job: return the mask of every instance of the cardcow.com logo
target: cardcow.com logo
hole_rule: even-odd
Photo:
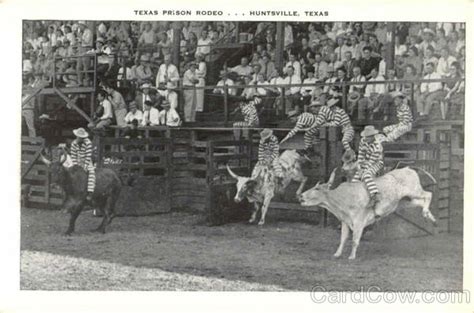
[[[435,291],[429,290],[413,292],[411,291],[401,291],[385,290],[377,286],[361,287],[360,290],[347,292],[330,290],[323,286],[316,286],[312,288],[310,295],[313,302],[318,303],[332,303],[336,304],[351,303],[359,304],[368,303],[388,303],[417,304],[428,304],[432,303],[443,304],[467,304],[471,303],[471,296],[469,290],[455,291],[447,291],[439,290]]]

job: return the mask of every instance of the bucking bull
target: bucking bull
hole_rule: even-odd
[[[327,184],[322,185],[318,184],[300,195],[299,199],[302,206],[319,206],[325,208],[336,216],[342,222],[340,244],[334,256],[339,258],[342,253],[344,245],[349,235],[349,230],[352,230],[352,249],[349,259],[354,259],[360,240],[362,234],[365,227],[375,222],[375,217],[374,210],[367,208],[369,201],[369,195],[363,182],[344,182],[332,191],[327,187],[333,185],[335,174],[334,170]],[[401,200],[406,200],[407,207],[421,207],[423,217],[429,219],[436,225],[436,221],[429,209],[433,193],[423,190],[417,171],[426,174],[435,184],[436,182],[432,175],[420,168],[412,167],[405,167],[405,168],[393,170],[375,179],[377,185],[381,196],[381,201],[377,205],[377,210],[381,212],[381,217],[387,216],[396,210],[399,205]]]
[[[42,161],[49,167],[51,174],[51,179],[52,183],[60,186],[63,190],[66,196],[64,203],[64,211],[70,213],[70,217],[69,226],[65,234],[70,235],[74,230],[76,220],[86,204],[88,175],[82,167],[75,165],[68,167],[64,166],[64,162],[68,159],[63,153],[58,161],[51,161],[41,156]],[[120,193],[122,183],[116,172],[111,169],[105,168],[96,168],[96,186],[92,198],[92,202],[97,209],[103,214],[103,220],[96,230],[105,233],[106,227],[112,220],[115,216],[115,205]]]
[[[235,174],[227,164],[227,169],[230,175],[237,180],[237,191],[234,200],[239,202],[246,198],[249,202],[254,204],[254,210],[249,221],[252,224],[256,219],[257,213],[261,208],[261,218],[257,225],[263,225],[265,221],[265,217],[270,203],[275,194],[284,191],[292,180],[300,182],[300,186],[295,194],[300,195],[307,180],[302,171],[301,166],[305,159],[294,150],[286,150],[280,155],[279,159],[283,172],[283,177],[280,184],[277,183],[275,175],[271,167],[265,166],[259,171],[254,171],[260,174],[256,177],[246,177]]]

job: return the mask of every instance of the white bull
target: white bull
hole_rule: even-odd
[[[336,216],[342,222],[340,244],[334,256],[340,257],[345,243],[349,235],[349,230],[352,230],[352,249],[349,259],[354,259],[364,228],[368,225],[372,224],[375,220],[374,210],[367,207],[369,202],[369,195],[364,183],[360,182],[349,183],[345,182],[332,190],[319,186],[319,182],[315,187],[304,192],[299,199],[303,206],[319,206],[325,208]],[[419,177],[415,170],[420,170],[425,173],[436,183],[435,179],[428,173],[422,169],[405,167],[407,168],[393,170],[382,176],[374,179],[379,189],[381,200],[377,205],[377,210],[381,212],[381,217],[387,216],[396,210],[401,199],[408,199],[407,207],[421,207],[423,216],[436,224],[436,221],[429,209],[433,193],[423,190]],[[330,186],[334,177],[334,171],[328,183]]]
[[[302,171],[301,166],[303,159],[295,150],[287,150],[280,155],[279,159],[283,172],[283,177],[280,185],[277,185],[273,168],[266,166],[258,169],[254,169],[253,173],[258,173],[257,177],[247,177],[236,175],[227,165],[227,169],[230,175],[237,180],[237,191],[234,200],[239,202],[246,198],[249,202],[254,204],[254,210],[249,221],[252,224],[256,219],[256,215],[261,207],[261,217],[258,225],[263,225],[265,221],[265,216],[267,212],[269,204],[276,193],[284,191],[292,180],[300,182],[300,185],[295,194],[300,195],[307,180]]]

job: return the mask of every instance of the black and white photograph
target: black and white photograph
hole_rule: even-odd
[[[465,142],[467,53],[470,23],[461,18],[449,20],[420,14],[416,20],[399,15],[364,18],[336,15],[333,7],[321,5],[245,8],[234,11],[224,6],[183,6],[161,3],[151,6],[130,5],[128,14],[82,14],[21,16],[14,49],[22,63],[17,87],[7,91],[21,101],[21,111],[11,102],[18,114],[17,158],[13,157],[19,178],[15,182],[18,217],[18,292],[69,291],[72,298],[76,291],[179,292],[244,292],[249,295],[301,293],[315,311],[319,304],[346,303],[345,295],[363,293],[365,303],[389,303],[386,293],[403,302],[403,292],[411,295],[409,303],[471,304],[470,281],[466,280],[466,257],[472,259],[472,247],[466,250],[465,205]]]

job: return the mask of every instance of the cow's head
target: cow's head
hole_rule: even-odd
[[[235,202],[239,202],[243,200],[248,194],[253,192],[258,182],[254,180],[249,177],[240,176],[236,174],[230,169],[228,165],[227,164],[227,169],[229,173],[233,178],[237,180],[237,191],[235,196],[234,199]]]
[[[41,161],[46,165],[47,165],[50,171],[51,175],[51,183],[54,185],[62,184],[64,177],[66,169],[64,168],[63,164],[66,160],[66,157],[62,154],[59,161],[54,161],[54,162],[47,159],[42,155],[40,157]]]
[[[324,198],[325,194],[327,190],[326,184],[320,184],[320,182],[318,182],[315,186],[302,193],[298,198],[299,201],[302,206],[316,206],[320,204]]]

